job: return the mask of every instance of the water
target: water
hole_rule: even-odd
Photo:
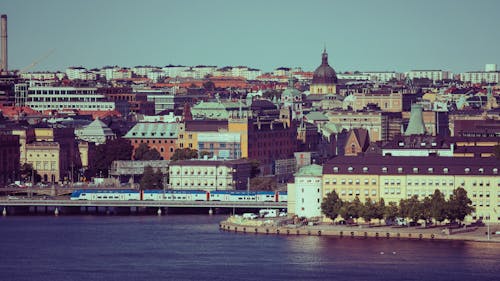
[[[218,222],[225,217],[202,215],[170,215],[161,217],[151,216],[73,216],[47,217],[41,216],[0,218],[0,280],[10,281],[25,280],[118,280],[123,281],[138,280],[370,280],[500,280],[500,245],[487,243],[356,239],[347,238],[238,234],[218,231]]]

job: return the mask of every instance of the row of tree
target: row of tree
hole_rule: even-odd
[[[460,187],[454,190],[447,201],[444,195],[440,190],[436,189],[434,193],[431,197],[426,197],[420,200],[416,194],[410,198],[400,200],[399,205],[391,201],[387,206],[382,198],[379,202],[373,202],[368,197],[362,204],[357,196],[353,201],[349,202],[341,200],[337,193],[333,191],[324,198],[321,205],[322,212],[329,218],[334,220],[339,216],[346,220],[362,218],[368,223],[373,219],[384,219],[387,221],[394,221],[397,217],[406,218],[415,222],[419,220],[442,222],[445,220],[452,222],[459,221],[463,221],[465,217],[473,212],[472,202],[467,196],[467,192],[464,188]]]

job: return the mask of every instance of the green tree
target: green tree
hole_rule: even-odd
[[[140,181],[140,188],[141,190],[150,189],[159,189],[163,188],[162,182],[162,178],[163,176],[160,170],[159,169],[156,173],[154,170],[151,166],[148,165],[144,167],[144,171]]]
[[[374,219],[378,219],[379,221],[383,219],[384,218],[385,208],[386,210],[385,202],[383,198],[381,198],[377,204],[376,203],[374,214]]]
[[[438,189],[436,189],[431,197],[430,202],[430,215],[435,221],[440,222],[440,223],[446,219],[446,200],[444,194]]]
[[[363,206],[358,197],[357,195],[356,197],[352,202],[344,203],[341,209],[340,210],[340,214],[345,220],[349,220],[352,219],[357,220],[360,216],[362,212],[363,208]]]
[[[203,159],[204,159],[205,155],[206,156],[210,158],[212,155],[212,153],[208,151],[203,150],[203,151],[200,152],[200,157],[198,158]]]
[[[447,206],[447,218],[452,222],[457,220],[462,222],[466,216],[471,214],[475,209],[472,205],[472,201],[467,197],[467,191],[462,187],[454,189],[452,194],[449,199]]]
[[[107,177],[112,162],[116,160],[130,160],[132,156],[133,148],[129,141],[121,138],[118,138],[114,140],[108,140],[105,144],[99,145],[96,148],[94,157],[92,159],[92,170],[86,173],[86,177],[97,176]]]
[[[421,204],[418,199],[418,195],[415,195],[408,199],[401,199],[400,204],[400,213],[403,218],[408,218],[415,222],[418,221],[419,217],[421,217]]]
[[[252,178],[257,177],[260,173],[260,163],[259,161],[255,159],[251,159],[250,161],[251,165],[251,173],[250,177]]]
[[[329,193],[324,197],[322,202],[321,205],[321,209],[324,214],[329,218],[333,220],[335,220],[340,213],[343,204],[337,193],[336,193],[334,189],[333,191]]]
[[[41,181],[41,176],[42,175],[38,174],[37,170],[33,169],[33,167],[32,165],[28,163],[25,163],[21,165],[20,169],[20,173],[21,179],[25,182],[31,182],[35,184]],[[31,178],[34,177],[34,179]]]
[[[397,218],[395,217],[401,216],[399,208],[396,202],[389,202],[389,203],[384,209],[384,219],[387,221],[393,221]]]
[[[161,155],[155,148],[151,148],[145,143],[141,143],[137,149],[135,151],[134,156],[134,160],[143,160],[147,161],[152,160],[160,160],[162,159]]]
[[[204,89],[208,91],[212,91],[215,90],[215,86],[214,82],[213,82],[209,80],[209,81],[204,82],[202,85]]]
[[[375,218],[376,213],[377,209],[376,203],[374,203],[368,196],[365,201],[364,205],[362,205],[361,212],[360,216],[366,221],[364,222],[370,223],[373,218]]]
[[[251,178],[250,181],[250,189],[253,190],[257,190],[255,191],[261,190],[272,191],[277,189],[277,185],[276,181],[274,177],[257,177],[255,178]]]
[[[196,149],[184,148],[182,149],[176,149],[174,152],[174,153],[171,158],[171,161],[185,160],[188,159],[194,159],[198,158],[198,152]]]

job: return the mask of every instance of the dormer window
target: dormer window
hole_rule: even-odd
[[[498,168],[493,168],[493,172],[494,174],[498,174]]]
[[[484,173],[484,169],[483,168],[479,168],[479,173],[483,174]]]
[[[413,173],[418,173],[419,169],[415,167],[413,169]]]
[[[433,173],[433,168],[428,168],[428,173]]]
[[[387,167],[382,167],[382,171],[383,173],[387,173]]]
[[[467,175],[470,171],[470,168],[465,168],[464,171]]]
[[[363,172],[366,172],[364,173],[368,172],[368,167],[363,167]]]
[[[398,167],[398,173],[402,173],[403,172],[403,168],[402,167]]]
[[[448,168],[443,168],[443,173],[447,174],[449,170]]]
[[[351,172],[353,171],[353,167],[348,167],[348,171]]]
[[[334,173],[338,173],[339,169],[338,167],[333,167],[333,171]]]
[[[404,142],[400,142],[398,143],[399,147],[403,147],[404,146]]]

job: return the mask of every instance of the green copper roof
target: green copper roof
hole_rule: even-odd
[[[323,168],[321,165],[313,164],[311,165],[305,166],[301,168],[300,169],[296,174],[295,172],[295,176],[322,176],[322,172]]]

